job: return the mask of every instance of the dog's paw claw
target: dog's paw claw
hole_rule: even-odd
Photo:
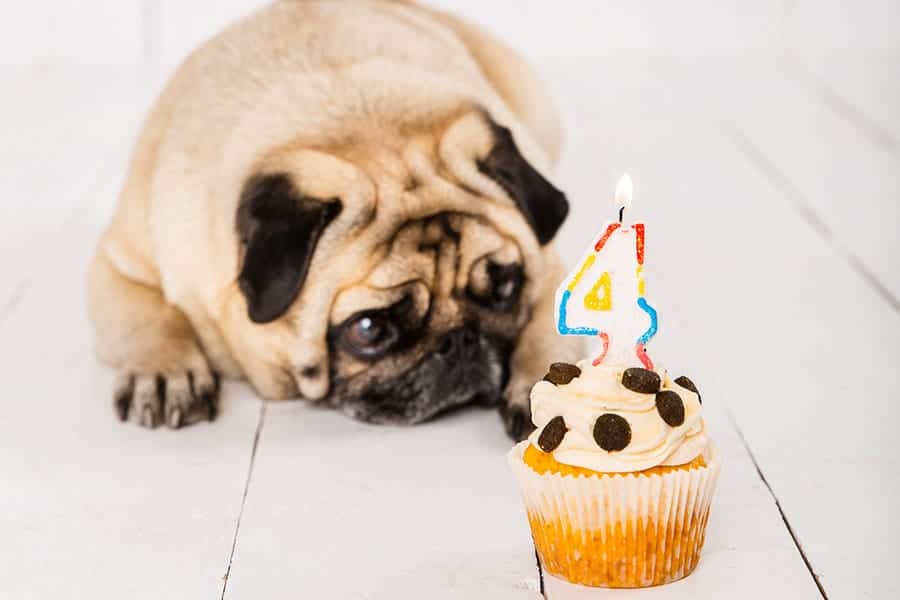
[[[201,403],[207,407],[207,419],[211,421],[215,419],[218,415],[219,405],[218,392],[210,392],[201,396]]]
[[[500,414],[504,424],[506,432],[514,441],[518,442],[523,440],[528,437],[535,428],[532,422],[529,408],[513,404],[507,404],[501,407]]]
[[[172,430],[202,421],[214,419],[218,411],[219,384],[217,376],[208,372],[185,372],[185,373],[166,375],[145,375],[130,373],[125,373],[118,382],[114,394],[114,412],[121,421],[131,420],[143,427],[153,429],[163,424]]]
[[[176,429],[180,428],[183,422],[183,413],[181,409],[176,407],[177,408],[170,408],[167,413],[167,426],[172,429]]]
[[[117,382],[114,394],[114,410],[119,420],[123,422],[127,420],[132,398],[134,391],[134,376],[124,376]]]
[[[210,421],[214,420],[218,416],[219,404],[220,380],[217,374],[211,374],[211,376],[203,378],[193,377],[190,378],[192,394],[198,401],[203,413],[201,416]]]
[[[157,424],[156,414],[151,406],[144,406],[141,412],[139,423],[142,426],[146,428],[156,428]]]

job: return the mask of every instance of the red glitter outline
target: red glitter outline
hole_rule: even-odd
[[[652,361],[646,351],[646,346],[642,344],[638,344],[635,348],[636,355],[646,369],[650,370],[654,370],[654,366]]]
[[[608,227],[606,231],[600,239],[596,242],[595,247],[595,251],[599,252],[604,246],[613,232],[622,225],[619,223],[611,223]]]
[[[643,266],[644,260],[644,253],[645,241],[644,243],[645,228],[643,223],[635,223],[633,227],[636,233],[636,251],[638,264]]]
[[[592,366],[596,366],[600,365],[606,356],[608,352],[609,348],[609,337],[607,333],[603,332],[599,332],[598,335],[603,341],[604,346],[601,354],[596,358],[592,362]]]

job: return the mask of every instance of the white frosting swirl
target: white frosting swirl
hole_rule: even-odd
[[[537,427],[528,440],[537,447],[540,434],[546,424],[555,417],[562,416],[569,430],[558,447],[552,451],[553,458],[560,463],[606,473],[636,472],[657,466],[674,466],[690,462],[703,452],[708,444],[698,395],[672,381],[665,371],[659,372],[662,380],[662,389],[677,392],[682,400],[685,411],[684,423],[676,427],[669,426],[661,417],[656,407],[655,394],[637,393],[622,386],[621,381],[625,367],[593,366],[586,360],[578,364],[582,374],[567,384],[558,386],[546,381],[540,381],[531,390],[532,420]],[[631,429],[631,442],[621,451],[607,451],[601,448],[594,439],[593,430],[596,419],[604,413],[616,414],[627,420]]]

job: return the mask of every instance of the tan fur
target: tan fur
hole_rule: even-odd
[[[540,248],[520,212],[500,187],[477,171],[474,159],[487,153],[491,140],[481,110],[513,131],[519,149],[532,165],[550,177],[560,144],[559,120],[546,92],[530,68],[510,50],[471,24],[413,4],[380,0],[301,0],[276,3],[232,26],[194,52],[178,70],[154,104],[137,143],[115,215],[100,242],[89,273],[88,299],[101,359],[140,382],[159,374],[176,382],[187,372],[206,382],[212,369],[233,378],[245,377],[266,398],[321,398],[329,391],[327,326],[355,307],[387,298],[402,286],[445,274],[447,292],[466,283],[460,273],[471,271],[487,254],[522,260],[529,281],[524,293],[535,315],[521,336],[528,352],[516,351],[509,390],[512,402],[527,403],[527,388],[543,374],[549,362],[573,356],[552,330],[552,293],[562,274],[553,244]],[[241,259],[235,232],[235,213],[242,184],[252,173],[281,171],[301,180],[304,192],[319,198],[340,198],[345,208],[320,238],[302,294],[283,318],[265,325],[253,324],[235,282]],[[419,257],[409,250],[428,237],[428,218],[439,213],[460,213],[459,227],[475,232],[451,250],[465,268],[439,269],[440,255]]]

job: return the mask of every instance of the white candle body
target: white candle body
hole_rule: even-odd
[[[604,365],[641,366],[641,361],[636,350],[639,340],[651,326],[649,315],[638,303],[643,294],[642,268],[638,261],[637,232],[633,226],[623,225],[612,232],[599,251],[592,245],[558,288],[556,294],[557,322],[561,334],[592,335],[603,338],[608,345],[603,360]],[[607,223],[601,233],[605,233],[612,223]]]

